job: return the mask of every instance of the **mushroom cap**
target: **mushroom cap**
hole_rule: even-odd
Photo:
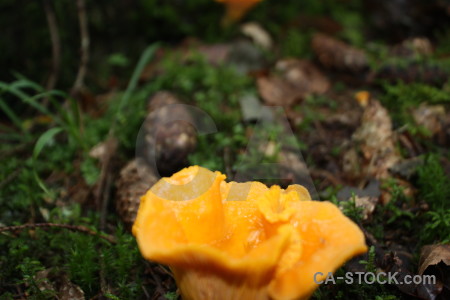
[[[248,10],[249,10],[258,3],[262,1],[260,0],[215,0],[218,2],[223,3],[226,7],[226,13],[223,21],[225,25],[230,24],[237,21],[243,17]]]
[[[314,274],[321,271],[325,277],[353,256],[367,251],[363,234],[356,224],[343,215],[337,207],[329,202],[312,201],[306,189],[298,185],[293,185],[284,190],[277,186],[268,187],[258,182],[225,182],[225,175],[194,166],[182,170],[169,178],[163,178],[142,197],[133,231],[144,258],[170,266],[184,299],[303,299],[309,297],[318,286],[314,281]]]

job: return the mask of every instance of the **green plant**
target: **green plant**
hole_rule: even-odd
[[[402,206],[407,204],[411,204],[412,200],[405,195],[405,188],[401,186],[393,179],[388,179],[386,183],[384,184],[384,188],[387,188],[390,193],[391,197],[390,201],[386,205],[381,208],[381,214],[385,220],[387,215],[389,217],[385,223],[386,225],[390,225],[397,222],[409,229],[411,228],[411,223],[415,219],[415,215],[409,211],[402,208]]]
[[[417,183],[420,188],[420,195],[430,206],[431,210],[450,209],[449,198],[450,200],[450,179],[445,172],[443,168],[438,155],[436,154],[431,154],[426,157],[424,165],[418,168],[418,178]]]
[[[390,194],[390,198],[389,202],[383,205],[378,203],[371,217],[371,221],[367,224],[365,228],[378,239],[383,239],[386,229],[393,228],[401,229],[406,232],[414,233],[417,225],[415,221],[418,216],[407,209],[414,204],[411,198],[406,196],[405,192],[405,188],[400,185],[395,179],[388,179],[382,184],[382,188],[386,190],[386,192]]]
[[[312,54],[310,44],[311,36],[311,32],[306,32],[295,28],[287,30],[286,36],[281,42],[281,52],[283,56],[288,57],[309,58]]]
[[[326,96],[322,95],[311,95],[306,97],[305,102],[310,105],[315,106],[323,106],[328,107],[334,110],[338,107],[338,105],[336,101]]]
[[[244,127],[241,123],[241,117],[239,107],[239,100],[241,96],[252,91],[252,81],[247,76],[239,74],[231,67],[224,65],[215,67],[207,63],[204,58],[197,54],[193,54],[186,63],[180,62],[180,58],[173,54],[163,61],[164,73],[156,78],[147,88],[147,95],[162,90],[169,90],[177,94],[188,104],[192,104],[201,109],[211,117],[217,127],[217,132],[206,135],[198,135],[197,151],[189,156],[189,164],[199,164],[210,169],[225,171],[225,167],[223,159],[225,149],[229,150],[232,161],[237,154],[238,150],[244,146],[246,140]]]
[[[375,248],[376,247],[372,246],[369,248],[368,255],[368,259],[366,260],[360,260],[359,263],[363,265],[365,265],[365,271],[375,273],[376,271],[375,257],[376,258]]]
[[[66,266],[71,280],[80,286],[83,290],[89,294],[93,294],[99,279],[98,274],[99,270],[98,255],[96,248],[96,244],[94,240],[94,237],[81,235],[73,233],[68,234],[72,236],[68,239],[73,241],[70,245],[69,251],[66,252]]]
[[[169,292],[165,294],[164,297],[168,300],[177,300],[179,297],[177,293],[175,292]]]
[[[424,243],[437,242],[445,244],[450,242],[450,209],[445,210],[441,209],[442,210],[426,212],[425,216],[426,222],[423,228],[421,238]]]
[[[450,231],[450,205],[448,200],[450,197],[450,179],[445,172],[440,162],[439,156],[435,154],[431,154],[426,157],[424,165],[418,168],[418,175],[417,184],[420,189],[420,197],[427,202],[431,210],[423,215],[423,220],[425,221],[425,225],[421,231],[421,236],[422,243],[439,242],[445,243],[449,241]]]
[[[362,212],[363,208],[361,207],[356,206],[356,197],[354,193],[352,193],[352,197],[347,201],[344,201],[338,202],[338,204],[345,215],[354,221],[359,224],[362,222]],[[337,200],[335,197],[334,199],[335,203]]]
[[[121,299],[126,299],[137,298],[141,293],[141,288],[142,280],[139,273],[143,271],[142,264],[140,263],[141,257],[134,238],[129,234],[124,232],[123,228],[119,226],[116,232],[117,244],[112,246],[105,247],[102,252],[102,256],[105,266],[104,274],[108,274],[108,280],[111,286],[116,286],[118,291],[117,292]]]
[[[409,111],[410,109],[415,107],[422,103],[437,104],[441,104],[450,103],[450,95],[447,91],[428,85],[421,83],[411,83],[407,84],[400,82],[396,84],[384,83],[383,86],[385,93],[380,100],[389,110],[394,119],[398,123],[407,124],[409,128],[416,128],[416,126]]]
[[[18,281],[19,284],[23,284],[27,287],[26,292],[31,295],[31,299],[52,299],[55,295],[54,291],[50,289],[46,289],[42,283],[47,280],[44,278],[37,278],[38,272],[45,270],[40,261],[31,259],[30,257],[25,257],[22,261],[17,267],[21,274],[22,279]]]

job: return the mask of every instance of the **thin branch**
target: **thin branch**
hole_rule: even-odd
[[[60,69],[61,46],[60,41],[59,32],[54,10],[51,4],[50,0],[43,0],[44,8],[47,20],[51,40],[52,48],[52,68],[49,76],[47,81],[46,88],[48,90],[52,90],[55,86],[57,82]]]
[[[84,226],[79,226],[66,224],[44,223],[35,223],[33,224],[26,224],[15,226],[0,226],[0,233],[4,232],[13,231],[20,231],[25,229],[44,228],[61,228],[83,233],[94,236],[97,236],[111,243],[112,244],[116,244],[117,242],[113,236],[101,234],[94,231]]]
[[[78,71],[76,79],[72,88],[71,95],[73,96],[79,92],[84,86],[84,80],[87,70],[87,66],[89,59],[89,51],[90,41],[86,11],[85,2],[84,0],[76,0],[78,15],[80,31],[81,45],[80,51],[81,55],[80,65]]]
[[[100,228],[101,230],[105,230],[106,226],[108,206],[109,201],[111,194],[111,189],[113,181],[113,177],[111,173],[110,173],[106,175],[105,185],[104,183],[103,188],[103,196],[101,200],[100,215]],[[110,166],[107,166],[107,170],[111,169]],[[108,164],[110,163],[109,161]]]
[[[344,185],[344,182],[340,179],[334,175],[330,172],[325,170],[311,168],[310,171],[311,175],[315,177],[321,177],[326,179],[334,186]]]
[[[156,294],[157,292],[160,296],[164,296],[166,292],[161,283],[161,280],[159,276],[154,272],[153,267],[155,265],[147,262],[145,263],[148,265],[148,269],[153,280],[156,286],[155,291]]]

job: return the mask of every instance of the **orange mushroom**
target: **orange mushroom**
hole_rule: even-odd
[[[254,6],[262,0],[215,0],[218,2],[223,2],[226,7],[226,12],[223,20],[223,24],[228,25],[237,21],[241,19],[245,14],[248,11]]]
[[[272,299],[307,299],[317,287],[314,276],[318,272],[323,273],[315,279],[322,280],[329,272],[333,272],[350,258],[367,251],[363,234],[356,224],[343,215],[337,207],[329,202],[312,201],[306,189],[298,185],[293,185],[284,190],[277,186],[268,187],[258,182],[237,183],[224,181],[225,175],[194,166],[182,170],[169,178],[163,178],[143,196],[133,230],[143,257],[170,266],[184,300],[217,299],[240,299],[249,300]]]

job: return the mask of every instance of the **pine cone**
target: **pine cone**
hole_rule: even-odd
[[[319,61],[324,67],[334,69],[341,71],[360,72],[368,69],[368,60],[364,51],[353,47],[343,42],[326,35],[318,33],[320,34],[315,34],[312,40],[312,48],[316,55]]]
[[[148,167],[146,163],[139,159],[134,159],[127,164],[120,172],[120,176],[116,183],[117,190],[116,199],[116,210],[119,216],[128,229],[131,229],[136,217],[140,202],[140,199],[147,191],[158,179],[158,177],[152,169]]]
[[[178,105],[173,106],[172,104],[181,104],[177,97],[171,93],[162,91],[157,93],[150,99],[148,107],[149,116],[144,123],[144,140],[143,151],[141,154],[146,161],[151,164],[156,160],[156,165],[159,172],[163,176],[172,174],[176,171],[186,166],[188,155],[194,151],[197,141],[197,136],[195,128],[193,126],[194,122],[186,106]]]

